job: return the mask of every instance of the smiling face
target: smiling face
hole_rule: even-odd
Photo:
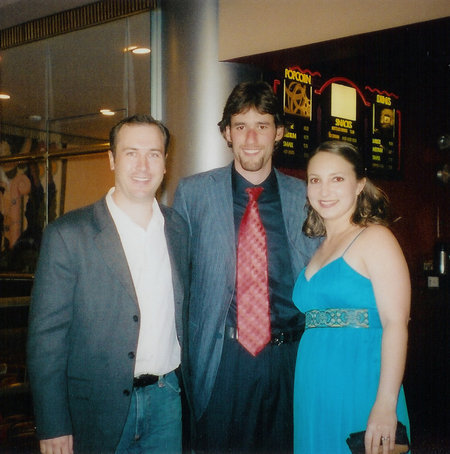
[[[276,128],[273,115],[260,113],[256,108],[251,108],[247,110],[232,116],[230,126],[227,126],[224,134],[226,139],[232,146],[236,170],[245,178],[253,184],[258,184],[265,180],[271,171],[272,158],[275,142],[281,140],[285,129],[281,126]]]
[[[358,196],[364,187],[365,183],[365,178],[358,181],[352,164],[342,157],[338,155],[328,152],[319,152],[310,159],[307,170],[308,186],[308,198],[311,205],[325,221],[341,220],[350,221],[355,210]]]
[[[122,126],[117,135],[115,150],[115,158],[110,150],[109,153],[110,167],[115,173],[115,189],[113,197],[118,206],[123,208],[130,204],[151,204],[166,172],[165,161],[164,136],[157,126],[146,124],[141,125],[131,124]]]

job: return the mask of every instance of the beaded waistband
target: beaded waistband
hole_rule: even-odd
[[[316,310],[310,310],[305,313],[305,329],[318,328],[343,328],[347,327],[354,328],[369,328],[369,318],[368,309],[346,309],[332,308],[334,309]]]

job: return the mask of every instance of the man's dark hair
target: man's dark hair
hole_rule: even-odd
[[[275,127],[284,126],[284,122],[283,111],[277,98],[269,84],[262,81],[252,81],[241,83],[235,86],[228,98],[225,106],[223,112],[222,120],[218,124],[222,135],[227,127],[231,125],[231,117],[254,107],[260,114],[269,114],[274,116]]]
[[[169,131],[165,125],[160,121],[155,119],[151,116],[146,114],[136,114],[123,119],[112,128],[109,136],[110,148],[115,158],[116,144],[117,136],[121,128],[125,125],[154,125],[159,128],[163,136],[164,140],[164,153],[167,154],[170,137]]]

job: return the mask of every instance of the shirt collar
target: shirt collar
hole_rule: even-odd
[[[152,213],[152,217],[146,229],[144,229],[134,222],[129,215],[122,210],[115,202],[112,196],[115,190],[115,187],[111,187],[106,196],[106,202],[109,210],[115,222],[125,223],[136,228],[143,229],[141,230],[149,231],[151,227],[156,226],[164,226],[164,218],[158,203],[156,199],[153,200]]]
[[[250,182],[243,177],[235,168],[233,163],[232,170],[232,182],[233,192],[235,195],[245,193],[245,189],[249,187],[261,186],[265,189],[260,196],[264,199],[277,193],[277,180],[275,172],[273,168],[268,176],[261,184],[255,185]]]

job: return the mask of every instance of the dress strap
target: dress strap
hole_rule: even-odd
[[[368,227],[364,227],[352,240],[346,248],[342,254],[341,257],[343,257],[357,239],[367,228]]]

